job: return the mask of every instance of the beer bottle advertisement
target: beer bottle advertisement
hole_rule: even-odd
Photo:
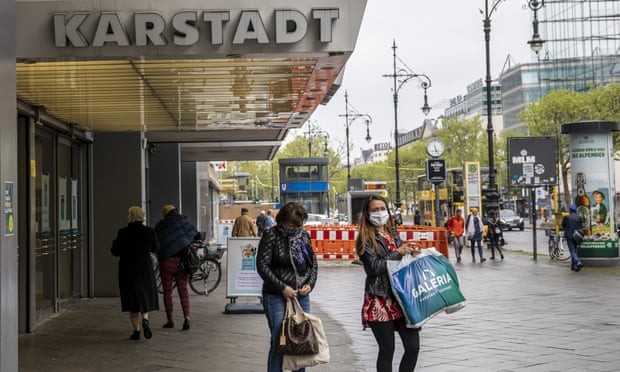
[[[609,190],[615,190],[612,137],[607,134],[576,134],[571,134],[571,174],[572,186],[571,195],[580,215],[582,216],[584,224],[583,229],[586,236],[581,248],[589,248],[602,247],[599,243],[608,240],[614,240],[612,230],[615,207],[614,199],[615,193]]]
[[[575,204],[577,207],[577,213],[582,217],[583,221],[583,227],[584,235],[588,236],[592,235],[591,224],[591,220],[590,201],[585,190],[586,178],[585,173],[577,173],[575,179],[576,177],[576,193]]]

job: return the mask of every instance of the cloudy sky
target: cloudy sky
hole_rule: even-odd
[[[351,125],[352,158],[359,156],[360,147],[369,148],[372,144],[383,142],[393,142],[394,121],[392,92],[393,80],[381,76],[392,73],[392,44],[395,39],[398,48],[397,55],[416,73],[424,73],[432,79],[432,87],[428,90],[429,104],[434,107],[427,118],[435,118],[442,114],[450,98],[465,94],[467,85],[485,76],[485,59],[483,21],[484,0],[368,0],[355,51],[346,66],[343,84],[337,93],[326,106],[320,106],[311,118],[323,129],[329,131],[331,140],[345,144],[345,118],[338,116],[345,113],[344,93],[348,92],[349,102],[361,112],[369,114],[373,119],[371,127],[371,145],[365,142],[365,126],[362,118],[357,120]],[[499,75],[509,54],[516,63],[530,62],[534,57],[527,44],[532,35],[531,14],[525,0],[505,0],[498,7],[491,17],[491,72],[493,79]],[[423,103],[423,91],[413,78],[399,92],[399,132],[404,133],[420,126],[424,118],[420,108]],[[300,131],[307,130],[307,123]]]

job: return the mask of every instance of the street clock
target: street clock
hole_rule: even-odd
[[[426,148],[426,153],[432,157],[438,157],[442,155],[445,151],[445,146],[443,142],[438,138],[433,138],[427,143]]]

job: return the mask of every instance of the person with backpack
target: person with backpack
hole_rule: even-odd
[[[174,328],[173,313],[173,304],[172,297],[173,279],[175,280],[177,289],[181,302],[184,317],[183,330],[190,330],[190,305],[188,291],[188,275],[184,271],[181,264],[187,249],[191,249],[190,245],[193,240],[200,236],[195,227],[188,221],[187,217],[180,214],[174,205],[165,205],[163,208],[163,219],[156,223],[155,230],[160,243],[160,249],[158,253],[160,276],[164,293],[163,297],[167,320],[163,327],[166,328]]]
[[[451,216],[446,223],[446,227],[448,231],[452,236],[452,241],[455,253],[457,259],[457,263],[461,263],[462,260],[461,255],[464,244],[464,236],[465,222],[462,216],[461,209],[456,209],[455,215]]]
[[[492,211],[489,214],[489,218],[487,222],[488,240],[489,247],[491,250],[491,255],[490,259],[493,260],[495,259],[495,250],[497,250],[502,260],[505,258],[501,249],[503,238],[503,233],[501,227],[500,221],[497,219],[496,212]]]
[[[467,234],[467,238],[470,242],[472,258],[472,262],[476,262],[475,255],[475,247],[477,244],[480,261],[481,263],[486,261],[486,258],[483,257],[482,240],[484,232],[484,225],[481,219],[478,215],[478,210],[476,207],[472,207],[466,221],[465,230]]]
[[[272,218],[270,214],[269,215],[264,211],[260,211],[260,213],[256,219],[256,229],[258,233],[258,236],[263,236],[263,232],[266,230],[270,229],[273,224]],[[271,213],[271,210],[267,211]]]

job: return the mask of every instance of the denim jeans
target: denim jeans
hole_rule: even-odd
[[[571,258],[571,267],[574,267],[580,263],[580,259],[577,252],[578,247],[575,241],[572,237],[567,237],[566,241],[568,246]]]
[[[286,308],[286,301],[282,295],[276,295],[263,292],[262,297],[263,307],[271,334],[270,348],[268,358],[268,372],[282,372],[282,356],[278,351],[278,345],[282,320],[283,320]],[[298,296],[298,299],[305,313],[306,312],[310,312],[310,296]],[[305,372],[305,368],[297,370],[300,372]]]
[[[472,259],[475,260],[475,246],[477,245],[479,255],[481,261],[483,258],[483,251],[482,246],[481,239],[470,239],[471,249]]]

